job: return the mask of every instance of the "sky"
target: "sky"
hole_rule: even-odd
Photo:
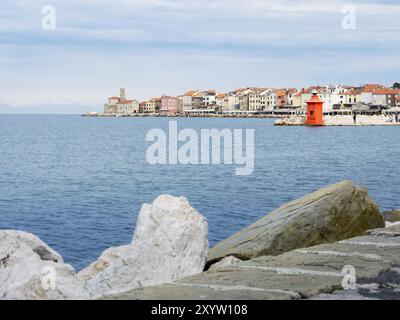
[[[154,0],[2,0],[0,4],[0,103],[18,106],[28,106],[52,104],[69,104],[102,105],[109,96],[118,95],[120,86],[126,87],[128,97],[142,100],[165,94],[178,95],[190,89],[215,89],[226,92],[236,88],[249,86],[272,87],[304,87],[316,84],[347,84],[380,83],[388,85],[400,80],[400,0],[359,0],[350,2],[341,0]],[[44,5],[51,5],[55,12],[55,29],[43,28],[43,22],[48,22],[48,11],[42,12]],[[348,22],[348,6],[355,9],[355,27],[343,28],[343,20]]]

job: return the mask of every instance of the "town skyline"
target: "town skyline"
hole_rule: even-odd
[[[214,88],[221,92],[245,86],[298,87],[333,83],[356,84],[379,82],[388,86],[397,80],[400,69],[400,47],[399,28],[400,4],[390,0],[360,0],[349,2],[342,0],[325,1],[317,0],[300,1],[274,0],[268,1],[256,0],[242,1],[212,0],[206,1],[160,0],[154,1],[132,0],[101,1],[92,2],[76,0],[72,6],[69,1],[60,0],[53,4],[55,29],[43,29],[42,21],[50,11],[46,11],[47,1],[4,0],[0,20],[0,103],[18,106],[29,106],[43,104],[80,104],[101,105],[105,94],[112,88],[128,87],[132,95],[140,99],[163,94],[177,95],[189,88]],[[354,26],[344,28],[343,19],[352,12],[354,8]]]
[[[363,112],[375,113],[387,109],[397,113],[400,105],[400,83],[396,82],[392,87],[387,87],[381,84],[365,84],[358,86],[330,85],[326,86],[316,85],[305,88],[288,87],[288,88],[249,87],[234,89],[227,92],[219,92],[215,89],[201,90],[190,90],[177,96],[165,95],[150,98],[143,101],[130,97],[126,93],[126,88],[121,87],[119,95],[114,95],[108,98],[104,106],[104,112],[98,115],[127,115],[150,114],[172,115],[185,114],[225,113],[262,112],[287,114],[305,112],[308,101],[316,94],[323,103],[323,112],[327,113],[338,112],[352,112],[356,110],[363,110]]]
[[[21,114],[27,113],[38,114],[81,114],[92,111],[95,112],[102,112],[104,109],[104,103],[107,98],[103,96],[100,103],[96,104],[84,104],[65,102],[44,103],[36,105],[30,105],[16,106],[0,101],[0,114],[14,114],[12,113]],[[230,95],[236,91],[242,91],[246,89],[254,89],[263,91],[268,90],[296,89],[298,93],[299,91],[317,87],[324,88],[332,87],[355,88],[361,88],[366,85],[365,83],[358,85],[352,85],[348,84],[344,85],[340,84],[316,84],[304,87],[297,87],[291,86],[280,88],[269,86],[255,87],[257,86],[245,86],[241,88],[232,88],[225,91],[220,91],[212,88],[210,89],[187,89],[177,94],[165,93],[160,94],[150,97],[146,97],[142,99],[135,95],[134,94],[136,90],[122,86],[119,88],[125,88],[130,99],[143,103],[151,100],[155,98],[161,98],[162,96],[183,97],[186,93],[191,91],[201,93],[201,92],[214,91],[218,94]],[[390,88],[396,85],[398,87],[400,86],[398,82],[396,82],[390,85],[386,85],[382,82],[375,81],[374,83],[386,88]],[[118,96],[119,87],[112,90],[108,90],[109,96]]]

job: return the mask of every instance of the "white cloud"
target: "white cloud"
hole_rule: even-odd
[[[400,5],[357,1],[357,30],[349,32],[341,29],[342,7],[348,1],[300,0],[243,1],[235,0],[91,0],[53,1],[57,11],[57,29],[50,33],[40,29],[40,7],[48,1],[4,0],[0,19],[0,95],[10,103],[23,104],[37,104],[43,101],[68,101],[100,103],[124,82],[136,98],[145,98],[167,92],[177,94],[189,88],[213,87],[227,89],[236,86],[257,84],[274,85],[300,85],[304,83],[342,79],[357,82],[374,77],[377,82],[393,81],[400,68],[396,58],[400,53],[400,22],[398,18]]]

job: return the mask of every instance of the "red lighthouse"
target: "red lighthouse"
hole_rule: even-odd
[[[307,116],[306,125],[311,126],[322,126],[323,124],[323,104],[324,102],[320,100],[317,94],[317,93],[316,89],[311,93],[313,94],[312,98],[308,101],[307,102]]]

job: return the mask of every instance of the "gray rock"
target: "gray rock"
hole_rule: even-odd
[[[20,231],[6,230],[0,230],[0,299],[9,300],[45,300],[85,299],[89,298],[81,283],[76,279],[76,275],[72,266],[63,263],[62,257],[38,238],[32,234]]]
[[[389,211],[383,212],[383,214],[385,221],[392,222],[390,223],[400,222],[400,210],[392,210],[394,211]]]
[[[211,267],[207,270],[210,271],[216,271],[233,265],[243,261],[233,256],[229,256],[210,266]]]
[[[385,228],[376,229],[368,230],[365,233],[365,235],[374,235],[378,236],[395,237],[400,237],[400,223],[390,223],[390,225],[385,227]]]
[[[369,298],[362,295],[356,290],[340,290],[336,291],[331,294],[319,294],[309,299],[312,300],[341,300],[339,301],[350,300],[354,301],[357,300],[376,300],[378,299]]]
[[[208,265],[228,256],[234,256],[243,260],[265,255],[276,255],[296,249],[324,243],[329,243],[363,234],[366,230],[385,226],[383,217],[376,204],[368,195],[367,190],[348,181],[343,181],[288,203],[270,213],[254,224],[235,234],[218,244],[209,251]]]
[[[157,198],[152,205],[144,204],[140,212],[132,244],[116,248],[112,248],[105,251],[98,260],[79,273],[79,279],[83,282],[93,298],[99,298],[105,295],[116,294],[137,288],[166,283],[203,272],[208,252],[208,227],[206,219],[191,206],[187,199],[164,195]]]
[[[399,253],[400,240],[389,235],[383,233],[379,235],[366,235],[330,244],[324,244],[296,250],[276,256],[263,256],[229,265],[217,270],[210,270],[197,275],[182,279],[170,284],[138,289],[118,295],[105,297],[109,299],[125,299],[175,300],[186,299],[200,300],[215,299],[221,300],[244,299],[307,299],[311,298],[320,299],[399,299],[400,287],[400,257]],[[351,282],[348,277],[351,273],[353,278]],[[350,284],[355,287],[348,287]]]

